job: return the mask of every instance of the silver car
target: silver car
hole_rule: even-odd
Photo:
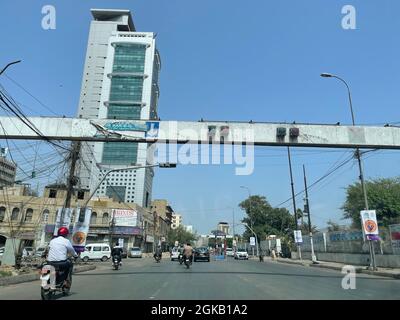
[[[132,247],[129,252],[129,257],[132,258],[142,258],[142,252],[140,248],[138,247]]]
[[[248,260],[249,258],[247,251],[242,249],[238,249],[234,254],[234,258],[237,260],[239,259],[243,259]]]

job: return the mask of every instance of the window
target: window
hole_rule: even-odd
[[[49,198],[56,198],[57,192],[58,191],[54,189],[50,189],[49,196]]]
[[[101,251],[102,248],[99,246],[95,246],[94,248],[93,246],[93,251]]]
[[[19,215],[20,209],[18,208],[14,208],[12,211],[11,220],[17,220]]]
[[[78,196],[77,194],[78,199],[82,200],[83,198],[84,200],[84,193],[85,195],[84,191],[78,191]]]
[[[102,224],[107,224],[109,221],[109,214],[107,213],[103,213],[102,222]]]
[[[33,209],[29,208],[26,211],[25,218],[25,222],[31,222],[33,217]]]
[[[97,220],[97,214],[96,212],[92,212],[90,222],[90,224],[96,224]]]
[[[92,247],[91,246],[87,246],[85,249],[85,251],[89,251],[90,252]]]
[[[103,247],[102,246],[102,251],[110,251],[110,248],[107,246]]]
[[[4,207],[0,207],[0,222],[3,222],[5,217],[6,208]]]

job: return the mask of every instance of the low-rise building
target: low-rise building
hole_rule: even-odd
[[[167,252],[168,248],[168,233],[171,228],[172,216],[174,214],[174,210],[172,208],[169,204],[167,200],[162,199],[152,200],[151,204],[150,209],[153,214],[154,221],[155,227],[155,233],[156,237],[155,241],[156,245],[162,245],[162,249]]]
[[[5,186],[11,186],[14,184],[16,175],[17,166],[12,162],[6,159],[5,154],[1,155],[0,156],[0,187]]]
[[[182,215],[178,214],[174,213],[176,214],[172,214],[171,228],[173,229],[177,229],[181,224],[182,226],[183,220]]]
[[[38,246],[49,242],[54,232],[56,221],[57,210],[65,205],[67,190],[65,185],[50,185],[45,188],[43,196],[39,197],[32,196],[27,186],[3,187],[3,197],[0,197],[0,246],[9,238],[19,239],[26,246]],[[126,249],[133,246],[141,247],[146,251],[153,251],[154,231],[152,213],[134,203],[117,202],[110,198],[93,198],[88,203],[88,207],[92,208],[92,211],[88,235],[86,243],[115,242],[119,239],[124,239],[124,245]],[[138,217],[136,226],[111,226],[111,217],[115,209],[126,210],[132,210],[136,212]],[[78,191],[72,198],[71,205],[73,209],[84,206],[88,199],[89,191]],[[70,223],[75,221],[75,209]]]
[[[218,230],[224,232],[225,234],[229,234],[229,224],[226,222],[219,222],[218,226],[217,227]]]

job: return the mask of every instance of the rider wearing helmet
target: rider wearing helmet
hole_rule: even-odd
[[[47,259],[50,265],[57,266],[62,270],[66,270],[68,275],[72,272],[72,265],[68,258],[68,252],[75,257],[77,257],[77,254],[74,249],[70,241],[66,237],[68,236],[69,232],[68,228],[64,227],[58,228],[57,236],[52,239],[49,244],[49,249]]]
[[[116,242],[115,246],[112,248],[111,255],[113,258],[117,258],[118,261],[121,266],[122,264],[121,259],[122,261],[122,256],[123,250],[119,244],[119,242]]]

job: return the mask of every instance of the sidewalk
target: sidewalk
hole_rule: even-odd
[[[295,260],[284,258],[277,258],[274,260],[270,257],[264,257],[264,261],[283,263],[301,265],[307,267],[311,267],[324,268],[333,270],[342,271],[343,267],[347,265],[340,263],[323,261],[319,261],[316,263],[314,263],[310,260]],[[366,266],[354,266],[356,273],[360,273],[372,275],[377,276],[387,277],[391,277],[396,279],[400,279],[400,268],[385,268],[379,267],[377,271],[368,270]],[[258,260],[258,258],[253,258],[254,260]]]
[[[0,278],[0,287],[15,284],[26,282],[29,282],[37,280],[40,278],[39,269],[34,272],[29,273],[20,275],[4,277]],[[96,269],[96,265],[87,264],[89,265],[80,265],[74,266],[73,274],[87,271]]]

